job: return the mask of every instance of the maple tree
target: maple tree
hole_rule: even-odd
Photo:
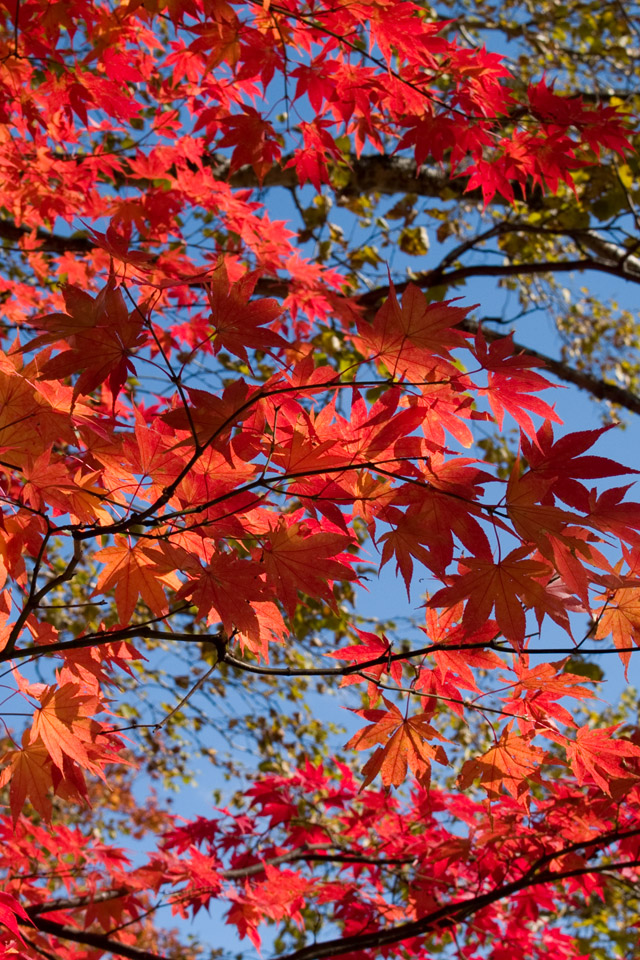
[[[372,246],[345,239],[348,217],[374,218],[361,177],[382,178],[440,184],[443,225],[449,188],[485,216],[579,195],[598,162],[633,165],[633,128],[623,102],[564,96],[545,75],[518,83],[503,56],[460,41],[459,26],[410,0],[352,0],[339,4],[285,0],[128,0],[117,7],[96,1],[6,0],[0,37],[3,344],[0,356],[0,620],[3,687],[0,938],[5,956],[83,960],[106,954],[143,960],[197,956],[208,949],[162,924],[162,907],[184,922],[204,909],[220,910],[229,929],[258,949],[268,926],[274,951],[288,960],[403,955],[582,957],[586,946],[570,920],[636,886],[640,867],[640,735],[620,709],[590,710],[599,673],[587,654],[613,651],[627,668],[640,643],[640,508],[631,491],[636,469],[597,452],[609,428],[567,432],[554,408],[551,373],[582,386],[593,381],[486,328],[465,302],[444,299],[447,286],[474,273],[454,264],[479,241],[460,240],[434,272],[399,277]],[[418,631],[371,625],[357,613],[356,590],[384,570],[394,570],[422,618]],[[159,788],[189,779],[199,751],[227,773],[236,791],[232,803],[178,817]],[[327,722],[295,709],[297,701],[343,687],[360,725],[341,749]],[[503,468],[474,448],[478,428],[516,425],[520,441]],[[406,195],[389,217],[405,221],[393,243],[406,257],[427,252]],[[238,732],[258,755],[254,768],[210,746],[213,732]],[[303,222],[297,236],[264,200],[265,190],[288,188]],[[330,222],[331,193],[347,220]],[[484,231],[505,241],[527,231]],[[597,396],[625,400],[605,384]],[[376,225],[391,244],[388,221]]]

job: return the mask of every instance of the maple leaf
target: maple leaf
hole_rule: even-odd
[[[8,928],[14,936],[24,944],[25,942],[20,932],[18,924],[18,917],[23,922],[33,925],[33,922],[25,911],[21,904],[11,895],[0,890],[0,923]]]
[[[99,710],[99,700],[95,695],[82,693],[79,684],[68,682],[59,687],[53,686],[46,688],[40,696],[40,706],[35,713],[30,735],[30,744],[41,740],[53,762],[60,771],[64,768],[64,754],[84,767],[92,766],[87,750],[87,745],[93,742],[100,726],[89,718]]]
[[[555,441],[552,424],[547,419],[537,432],[533,441],[523,435],[521,439],[521,449],[534,478],[549,491],[571,507],[588,513],[590,503],[588,491],[577,479],[594,479],[624,474],[632,474],[636,471],[608,458],[594,455],[584,455],[603,435],[617,425],[611,424],[598,429],[568,433]]]
[[[28,457],[32,458],[37,456],[52,444],[64,441],[74,443],[74,436],[70,415],[71,390],[66,389],[66,404],[63,400],[65,388],[60,384],[49,394],[29,381],[37,377],[38,370],[30,364],[18,370],[20,356],[13,354],[10,358],[0,350],[0,449],[4,452],[11,451],[10,462],[20,464]]]
[[[79,470],[72,476],[69,472],[68,465],[60,460],[51,461],[51,449],[47,449],[32,462],[30,458],[23,469],[25,501],[39,510],[46,505],[53,509],[54,515],[69,513],[73,520],[79,522],[93,522],[97,520],[108,525],[112,518],[109,513],[100,506],[100,498],[106,494],[106,489],[94,485],[96,473],[83,476]]]
[[[109,670],[115,665],[132,676],[133,674],[128,661],[145,659],[130,643],[121,641],[102,645],[99,649],[88,647],[66,652],[64,668],[58,672],[59,683],[68,682],[79,683],[85,691],[97,696],[104,687],[114,683],[113,674]]]
[[[498,157],[490,160],[478,159],[466,168],[465,174],[468,178],[465,188],[465,192],[469,192],[479,188],[482,192],[484,208],[489,204],[497,193],[501,194],[509,203],[515,203],[515,196],[512,184],[507,172],[504,157]]]
[[[281,148],[275,136],[272,126],[254,107],[242,105],[243,113],[230,116],[220,120],[220,124],[227,132],[218,142],[219,147],[233,147],[230,169],[234,170],[246,164],[252,166],[260,183],[281,155]]]
[[[348,460],[341,447],[335,451],[337,439],[329,439],[314,443],[305,431],[296,428],[292,434],[290,440],[287,444],[280,443],[271,456],[271,461],[281,467],[285,475],[302,474],[333,468],[344,465]]]
[[[304,141],[304,148],[295,150],[292,159],[284,166],[288,167],[295,166],[298,180],[301,185],[308,181],[312,183],[317,192],[320,192],[322,183],[329,183],[329,175],[326,157],[331,157],[337,161],[341,161],[343,156],[334,139],[328,132],[329,123],[320,119],[316,119],[310,122],[304,121],[299,125]]]
[[[430,598],[428,605],[434,607],[451,607],[462,600],[466,600],[462,624],[466,627],[472,629],[489,619],[494,607],[496,621],[501,632],[519,650],[525,637],[526,619],[523,604],[533,607],[540,618],[547,614],[563,626],[568,627],[567,615],[561,601],[548,591],[539,580],[549,576],[552,570],[546,563],[529,558],[530,547],[519,547],[495,564],[493,560],[466,558],[461,563],[462,572],[451,578],[452,584],[443,588]]]
[[[593,611],[597,625],[595,639],[602,639],[611,633],[614,644],[619,651],[620,658],[625,668],[625,677],[628,681],[628,669],[631,657],[631,653],[628,648],[634,646],[640,647],[640,589],[633,587],[624,587],[598,599],[605,601],[603,606]]]
[[[112,218],[105,235],[89,226],[89,231],[95,243],[107,252],[111,257],[124,263],[130,263],[140,268],[148,265],[152,258],[150,254],[138,251],[129,251],[132,230],[130,223],[117,222]]]
[[[194,388],[188,388],[186,392],[192,404],[187,410],[181,400],[170,410],[162,413],[162,421],[177,430],[193,432],[202,445],[211,443],[224,445],[233,426],[249,414],[250,398],[252,393],[251,388],[241,379],[232,382],[224,391],[222,396],[217,396],[208,392]]]
[[[557,721],[574,729],[577,725],[570,712],[557,702],[566,697],[573,697],[579,699],[589,699],[595,697],[594,693],[583,685],[584,677],[563,671],[567,660],[542,664],[530,669],[524,660],[515,662],[512,668],[519,679],[512,685],[510,696],[503,698],[504,712],[518,714],[518,725],[522,733],[547,733],[552,740],[557,741]],[[505,684],[509,682],[507,678],[501,677]]]
[[[553,409],[546,402],[530,395],[553,385],[539,374],[534,372],[534,368],[545,366],[540,359],[522,354],[514,355],[512,333],[487,345],[481,330],[475,337],[476,356],[483,367],[489,374],[487,387],[478,389],[479,395],[486,395],[499,428],[502,429],[504,414],[509,413],[519,425],[535,442],[537,438],[534,425],[527,411],[531,411],[550,421],[562,422]]]
[[[380,519],[393,525],[394,529],[382,535],[378,542],[383,545],[380,568],[384,566],[394,553],[396,557],[396,569],[401,571],[409,597],[413,570],[413,558],[417,559],[441,577],[453,559],[454,545],[454,535],[478,558],[491,559],[492,553],[487,536],[473,516],[473,512],[481,512],[472,504],[459,502],[450,497],[443,496],[436,490],[429,490],[403,513],[392,508],[380,512]],[[397,493],[393,503],[402,503],[402,493]],[[410,490],[408,497],[412,497],[415,492]]]
[[[513,669],[519,679],[514,685],[512,693],[513,697],[517,697],[522,694],[526,696],[528,691],[543,693],[546,698],[553,699],[569,696],[581,699],[594,697],[593,692],[582,685],[584,678],[578,675],[565,672],[564,667],[568,660],[540,664],[533,668],[529,668],[519,661],[514,662]]]
[[[332,607],[335,602],[329,585],[335,580],[356,580],[356,574],[351,567],[352,557],[339,551],[352,544],[351,538],[343,534],[324,532],[312,533],[306,525],[300,522],[287,523],[282,518],[276,528],[262,537],[264,547],[261,558],[267,574],[267,580],[291,616],[298,604],[298,592],[324,598]]]
[[[406,376],[411,380],[421,380],[442,362],[439,358],[448,358],[450,349],[465,346],[466,334],[454,328],[467,316],[468,308],[454,307],[449,300],[442,303],[428,303],[424,293],[416,286],[410,283],[404,290],[401,306],[397,299],[394,286],[390,283],[389,296],[376,315],[372,324],[362,320],[358,322],[358,339],[355,344],[363,354],[381,360],[394,378]],[[446,367],[447,372],[455,375],[454,367]]]
[[[457,623],[463,612],[463,605],[460,604],[439,614],[435,609],[427,607],[425,615],[426,625],[421,628],[433,644],[442,645],[445,649],[435,650],[432,655],[441,681],[444,682],[450,672],[455,677],[461,686],[478,691],[478,686],[471,667],[488,670],[503,666],[503,662],[497,653],[489,649],[482,649],[483,644],[487,644],[494,640],[498,632],[497,623],[490,619],[476,630],[469,631],[462,625]],[[447,644],[454,648],[459,644],[464,645],[464,649],[446,649]]]
[[[325,656],[345,661],[350,664],[362,664],[383,656],[391,656],[391,645],[387,637],[356,629],[361,643],[329,652]],[[385,663],[366,667],[366,678],[373,678],[374,683],[369,680],[369,699],[377,699],[378,693],[374,681],[380,679],[383,673],[388,673],[398,685],[402,684],[402,662],[389,660]],[[343,676],[340,685],[345,686],[363,682],[363,675],[357,674]]]
[[[545,750],[531,744],[531,737],[524,737],[513,731],[511,722],[505,728],[495,746],[481,756],[466,761],[463,765],[457,782],[460,789],[467,789],[477,777],[481,777],[481,785],[487,792],[489,798],[496,800],[500,798],[503,786],[514,799],[527,803],[530,789],[528,779],[532,777],[539,766],[546,758]]]
[[[631,779],[638,782],[640,778],[638,763],[633,763],[633,758],[640,758],[640,746],[626,739],[614,739],[613,735],[621,724],[595,730],[588,724],[577,729],[575,741],[570,741],[566,746],[567,757],[579,784],[591,781],[595,782],[605,793],[611,795],[611,781],[615,779]]]
[[[396,558],[396,573],[400,572],[404,580],[408,598],[410,599],[410,589],[413,576],[413,560],[418,560],[427,568],[445,570],[447,563],[447,553],[453,554],[453,541],[449,528],[441,532],[442,544],[437,544],[438,526],[435,530],[422,528],[415,525],[414,519],[399,513],[397,526],[380,537],[379,542],[383,546],[380,566],[381,570],[394,554]],[[439,555],[444,558],[439,562],[422,543],[426,539],[440,547]]]
[[[304,895],[313,888],[315,883],[290,870],[279,870],[266,863],[264,869],[267,879],[251,887],[247,884],[244,892],[230,891],[227,898],[233,902],[227,914],[228,921],[236,925],[241,938],[248,936],[256,948],[260,948],[261,938],[257,931],[258,925],[266,919],[279,920],[285,917],[291,917],[295,922],[300,920],[300,909],[305,905]]]
[[[521,465],[518,457],[515,463],[507,485],[506,494],[506,508],[514,528],[524,541],[534,543],[544,550],[548,542],[547,535],[550,533],[560,537],[570,523],[580,523],[583,518],[577,514],[568,512],[544,502],[548,487],[539,475],[531,472],[521,473]]]
[[[340,446],[348,455],[344,462],[370,461],[378,459],[390,461],[393,453],[397,453],[402,440],[420,426],[424,418],[424,411],[414,406],[396,413],[402,394],[400,387],[392,387],[384,392],[380,398],[369,408],[357,389],[353,390],[349,421],[340,418]]]
[[[611,107],[585,105],[582,96],[570,96],[555,94],[553,83],[549,84],[543,77],[538,83],[529,85],[527,93],[533,115],[540,120],[556,125],[580,127],[584,136],[589,137],[589,127],[599,128],[605,120],[609,121],[607,125],[612,138],[611,149],[624,152],[627,142],[626,132],[623,118]],[[613,146],[614,141],[618,146]]]
[[[231,554],[220,551],[215,553],[204,567],[192,557],[187,558],[181,568],[194,576],[181,586],[176,595],[176,600],[188,598],[197,606],[197,617],[208,616],[208,622],[221,621],[227,635],[239,630],[249,641],[256,642],[260,639],[260,623],[252,602],[268,599],[269,594],[261,577],[262,569],[258,562],[238,558]]]
[[[257,275],[248,273],[235,283],[229,282],[225,263],[222,259],[214,272],[207,291],[207,296],[211,311],[210,322],[214,330],[212,335],[214,356],[222,349],[228,350],[233,354],[248,362],[247,348],[267,350],[272,347],[283,346],[285,342],[281,336],[266,326],[274,321],[282,312],[281,306],[273,299],[250,300],[257,280]]]
[[[448,741],[426,721],[431,717],[424,713],[408,718],[404,717],[396,706],[383,697],[386,709],[353,710],[357,715],[374,722],[354,735],[344,747],[348,749],[363,750],[381,744],[364,766],[362,771],[365,777],[361,789],[369,785],[379,772],[385,786],[399,786],[405,781],[408,767],[422,785],[429,786],[432,759],[444,765],[449,762],[442,746],[431,746],[430,740]]]
[[[198,38],[189,45],[189,51],[202,54],[208,69],[212,70],[224,61],[234,67],[240,56],[240,42],[239,23],[231,5],[217,3],[213,19],[195,27],[194,31]]]
[[[159,572],[154,558],[147,553],[144,547],[138,544],[130,545],[126,537],[116,537],[115,545],[98,551],[94,558],[106,566],[99,576],[97,584],[92,596],[114,589],[117,608],[121,623],[125,624],[130,620],[139,597],[148,605],[152,612],[159,616],[167,611],[167,600],[163,587],[167,586],[176,591],[183,585],[176,574]]]
[[[0,763],[7,764],[0,774],[0,787],[10,786],[9,801],[14,823],[18,818],[28,797],[35,809],[46,822],[51,819],[52,805],[50,795],[52,784],[51,759],[49,752],[42,741],[30,742],[30,732],[25,730],[22,740],[22,749],[9,751],[0,759]]]
[[[585,521],[600,531],[613,533],[625,542],[635,545],[640,544],[640,503],[622,500],[631,485],[605,490],[598,496],[595,490],[590,491],[588,515]]]
[[[179,474],[184,462],[175,451],[175,436],[169,431],[163,432],[163,423],[156,420],[150,428],[144,424],[139,411],[137,411],[134,432],[124,437],[122,442],[111,449],[103,448],[93,453],[107,470],[104,482],[108,485],[110,497],[139,496],[154,500],[161,496],[163,491]],[[189,429],[188,417],[182,407],[185,427]],[[131,467],[131,473],[122,469],[123,461]],[[179,415],[180,407],[171,413]]]
[[[122,294],[112,278],[95,299],[75,286],[67,286],[63,292],[68,313],[55,313],[39,318],[38,326],[48,331],[37,338],[21,350],[35,350],[47,344],[63,343],[67,348],[42,364],[39,370],[39,378],[45,380],[57,380],[79,373],[74,385],[74,396],[91,393],[100,384],[107,381],[114,403],[129,374],[135,374],[135,368],[130,358],[146,341],[144,330],[144,317],[139,309],[134,309],[129,315]]]

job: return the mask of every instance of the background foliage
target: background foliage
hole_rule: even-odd
[[[339,955],[492,956],[633,957],[637,949],[638,767],[637,707],[631,692],[609,707],[592,698],[612,653],[631,671],[640,621],[637,594],[638,506],[586,490],[638,466],[626,449],[620,466],[591,452],[596,432],[551,444],[542,422],[555,417],[543,377],[555,378],[599,406],[598,417],[630,424],[640,409],[634,285],[639,282],[637,116],[638,9],[627,3],[227,3],[223,0],[130,0],[122,4],[9,0],[2,4],[0,150],[3,334],[1,435],[4,707],[2,921],[7,956],[86,959],[106,953],[141,959],[232,953],[206,934],[190,942],[188,920],[205,907],[223,912],[241,951],[267,933],[268,949],[296,960]],[[522,579],[489,601],[486,580],[474,592],[455,562],[512,549],[521,544]],[[380,563],[411,591],[412,617],[373,622],[357,608],[358,582],[376,593]],[[197,779],[223,809],[186,810],[184,796]],[[346,747],[339,703],[359,711]],[[501,495],[485,495],[486,476],[504,481]],[[529,661],[526,642],[546,655]]]

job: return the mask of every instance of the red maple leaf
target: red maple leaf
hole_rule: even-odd
[[[137,307],[128,313],[122,293],[112,279],[95,298],[77,287],[67,286],[63,292],[68,313],[52,313],[38,319],[38,326],[47,331],[21,349],[32,351],[48,344],[62,345],[66,348],[50,359],[46,359],[39,369],[39,378],[45,380],[60,380],[79,373],[74,385],[74,397],[94,391],[101,384],[107,381],[114,403],[129,374],[135,374],[135,368],[130,357],[146,342],[145,317]]]
[[[379,636],[369,632],[356,629],[361,643],[327,653],[327,657],[343,660],[350,664],[366,664],[366,662],[391,655],[391,644],[385,636]],[[363,674],[354,673],[343,677],[341,681],[341,686],[351,685],[362,682],[365,677],[370,679],[369,688],[369,699],[377,699],[377,689],[374,682],[380,679],[383,673],[388,673],[398,685],[402,683],[402,663],[398,660],[388,661],[372,666],[363,667]]]
[[[210,323],[213,329],[211,337],[215,356],[222,348],[248,362],[247,348],[267,350],[271,348],[285,345],[282,337],[268,327],[282,312],[280,305],[274,299],[259,299],[252,302],[251,298],[258,275],[246,273],[238,282],[230,283],[225,264],[222,259],[214,272],[207,291],[208,302],[211,308]]]
[[[25,942],[19,929],[18,923],[22,922],[30,925],[34,924],[22,906],[16,898],[5,892],[0,892],[0,923],[8,928],[15,937],[26,946]]]
[[[611,794],[611,782],[616,779],[630,779],[636,782],[640,782],[640,767],[636,758],[640,758],[640,746],[624,738],[615,739],[613,735],[620,725],[597,729],[588,724],[577,729],[575,741],[569,742],[566,747],[568,759],[579,784],[594,781],[606,794]]]
[[[550,382],[533,370],[545,365],[537,358],[522,354],[513,354],[513,334],[487,344],[480,330],[475,339],[477,357],[483,367],[489,374],[487,387],[479,390],[480,395],[486,395],[499,427],[501,430],[505,413],[509,413],[516,421],[525,433],[536,440],[536,430],[527,410],[558,423],[562,422],[551,406],[538,397],[530,395],[551,386]]]
[[[275,136],[271,124],[253,107],[243,104],[241,113],[218,119],[219,124],[226,132],[218,142],[218,147],[233,147],[230,169],[235,170],[246,164],[252,166],[259,181],[262,182],[273,165],[281,156],[281,146]]]

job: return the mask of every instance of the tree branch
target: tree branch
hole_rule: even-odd
[[[422,273],[411,281],[424,289],[451,285],[475,277],[489,277],[520,276],[589,271],[601,272],[640,285],[640,260],[592,231],[584,231],[579,234],[580,242],[602,259],[587,257],[574,261],[545,261],[533,263],[467,266],[448,271],[441,269]],[[561,380],[589,393],[597,399],[614,404],[640,415],[640,397],[624,387],[600,379],[521,344],[513,344],[518,351],[542,360],[549,371]],[[407,159],[375,156],[354,161],[354,177],[357,172],[358,192],[365,189],[371,178],[387,185],[389,193],[412,192],[414,183],[415,163]],[[89,253],[96,245],[87,237],[63,237],[38,229],[37,234],[44,251]],[[427,196],[440,196],[443,190],[450,191],[458,181],[450,180],[438,168],[424,167],[416,183],[421,183]],[[257,286],[257,293],[285,298],[290,289],[285,280],[263,278]],[[372,314],[388,295],[389,287],[385,285],[363,294],[356,301]],[[295,180],[294,170],[273,169],[265,178],[264,186],[291,186]],[[0,237],[15,241],[30,231],[28,227],[18,227],[11,221],[0,218]],[[242,167],[229,180],[233,187],[258,186],[252,168]],[[216,173],[228,172],[228,160],[212,155]],[[483,328],[486,340],[494,341],[504,335]],[[478,326],[471,321],[463,321],[461,327],[475,333]],[[399,187],[396,179],[393,191],[390,184],[396,177],[409,178]],[[400,293],[408,283],[398,283],[395,290]],[[576,232],[567,231],[566,235],[576,239]],[[522,225],[513,225],[514,232],[523,229]]]
[[[54,900],[38,904],[27,906],[25,911],[32,919],[36,916],[44,913],[75,909],[92,904],[100,902],[106,902],[124,897],[132,892],[126,888],[119,888],[114,890],[101,891],[80,896]]]
[[[579,260],[549,261],[515,264],[490,264],[461,267],[454,270],[446,271],[438,269],[419,274],[411,279],[394,285],[396,292],[401,292],[411,283],[426,289],[442,286],[449,286],[467,278],[491,276],[497,277],[510,276],[522,276],[561,273],[590,270],[607,273],[640,285],[640,270],[625,268],[626,261],[615,265],[610,262],[605,263],[591,258],[584,258]],[[375,309],[388,296],[390,289],[388,285],[383,285],[358,296],[358,303],[366,308]]]
[[[415,857],[376,858],[371,856],[343,853],[322,853],[303,852],[293,854],[284,854],[244,868],[231,869],[220,872],[220,877],[226,880],[241,879],[263,873],[266,865],[275,866],[282,864],[304,861],[314,863],[336,863],[357,864],[377,866],[400,866],[414,863]]]
[[[640,859],[590,866],[556,873],[547,872],[505,884],[492,891],[454,903],[448,904],[415,921],[411,921],[378,931],[337,938],[313,944],[281,956],[276,960],[317,960],[402,942],[407,939],[427,934],[431,931],[451,927],[488,906],[527,888],[544,883],[553,883],[574,877],[640,866]]]
[[[170,958],[133,946],[121,943],[104,934],[76,929],[45,918],[38,915],[33,918],[33,923],[37,929],[44,933],[50,934],[58,938],[91,947],[133,960],[170,960]],[[24,921],[18,921],[27,926],[32,926]]]
[[[375,666],[441,651],[458,651],[490,648],[500,652],[513,653],[513,648],[495,642],[481,643],[433,644],[406,652],[385,654],[371,660],[342,667],[313,667],[305,668],[283,667],[270,667],[241,660],[227,652],[219,632],[212,634],[188,634],[159,630],[144,623],[116,629],[109,633],[103,632],[89,634],[67,641],[59,641],[42,645],[35,644],[14,650],[9,654],[0,651],[0,663],[11,660],[50,655],[67,651],[94,647],[138,637],[144,639],[158,639],[181,643],[213,643],[218,647],[219,663],[225,663],[239,670],[257,674],[281,676],[344,676],[356,674]],[[522,651],[528,655],[571,655],[577,653],[587,655],[601,655],[640,652],[639,646],[578,648],[574,647],[561,647],[528,648]]]
[[[45,246],[37,248],[42,251],[62,254],[68,252],[89,253],[96,248],[95,242],[86,236],[71,236],[67,237],[51,233],[38,227],[36,231],[37,239]],[[11,220],[4,218],[0,218],[0,238],[16,243],[20,241],[22,237],[31,233],[31,227],[26,225],[18,226]]]

